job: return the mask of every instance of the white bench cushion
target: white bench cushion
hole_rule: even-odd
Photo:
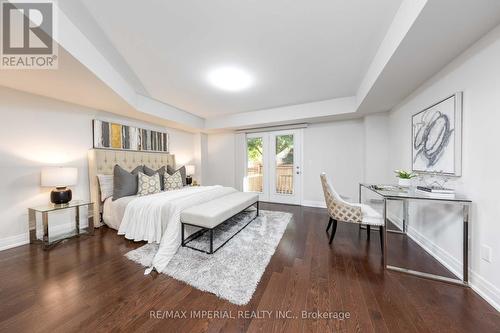
[[[258,195],[253,193],[235,192],[199,205],[194,206],[185,210],[181,214],[181,222],[206,228],[213,228],[258,201]]]

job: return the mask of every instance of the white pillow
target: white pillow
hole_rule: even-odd
[[[113,196],[113,175],[106,175],[100,174],[98,175],[97,175],[99,182],[100,189],[101,195],[101,201],[103,202],[108,198]]]

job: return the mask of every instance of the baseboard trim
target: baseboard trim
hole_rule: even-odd
[[[28,232],[16,235],[2,238],[0,238],[0,251],[8,250],[9,249],[20,246],[25,245],[30,243],[29,234]],[[75,223],[68,223],[66,224],[58,225],[50,228],[51,235],[57,236],[65,233],[69,232],[75,228]],[[38,230],[37,235],[38,238],[41,238],[42,234],[42,230]],[[88,223],[83,223],[79,226],[82,228],[88,227]]]
[[[500,290],[488,281],[483,278],[483,277],[472,271],[471,273],[472,281],[470,287],[478,294],[487,302],[491,305],[500,313]]]
[[[462,269],[462,265],[460,261],[455,258],[445,250],[441,248],[441,247],[430,241],[423,235],[415,229],[410,225],[408,227],[408,236],[414,241],[429,254],[432,256],[455,275],[461,278],[463,274]],[[388,219],[392,222],[396,224],[400,228],[402,228],[403,223],[402,219],[395,215],[389,214]]]
[[[26,234],[22,234],[3,238],[0,239],[0,251],[8,250],[9,249],[20,246],[25,245],[29,243],[29,236],[26,232]]]
[[[317,201],[303,200],[302,202],[302,206],[310,207],[321,208],[326,208],[326,205],[324,201]]]
[[[324,200],[319,201],[309,200],[302,200],[301,206],[311,207],[322,208],[326,208],[326,204]],[[351,198],[349,197],[344,195],[340,195],[340,197],[344,200],[348,202],[356,202]]]
[[[429,240],[415,229],[409,226],[408,231],[408,236],[433,257],[454,274],[461,278],[463,276],[462,267],[462,263],[442,248]],[[500,312],[500,290],[480,275],[469,268],[470,286],[472,290],[473,290],[498,311]],[[401,227],[403,223],[402,219],[395,215],[389,214],[388,219],[392,222]]]

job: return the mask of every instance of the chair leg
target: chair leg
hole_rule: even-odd
[[[384,227],[382,226],[379,227],[380,240],[381,250],[383,254],[384,251],[383,241],[384,237]]]
[[[337,228],[337,220],[333,219],[332,218],[333,224],[333,226],[330,238],[329,244],[331,244],[334,238]]]
[[[328,231],[331,226],[333,222],[331,221],[333,220],[330,216],[328,224],[326,231],[327,233]]]
[[[370,240],[370,235],[371,231],[370,229],[370,225],[366,225],[367,231],[367,240]]]

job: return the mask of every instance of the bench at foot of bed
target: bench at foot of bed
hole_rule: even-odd
[[[181,214],[182,233],[182,246],[210,254],[214,253],[223,246],[250,223],[259,215],[259,206],[258,195],[253,193],[236,192],[184,210]],[[229,219],[251,207],[256,204],[257,212],[256,217],[247,223],[220,246],[214,250],[213,245],[213,230],[218,226]],[[203,234],[209,231],[210,239],[209,251],[205,251],[186,245]],[[201,228],[201,230],[185,239],[185,225]]]

